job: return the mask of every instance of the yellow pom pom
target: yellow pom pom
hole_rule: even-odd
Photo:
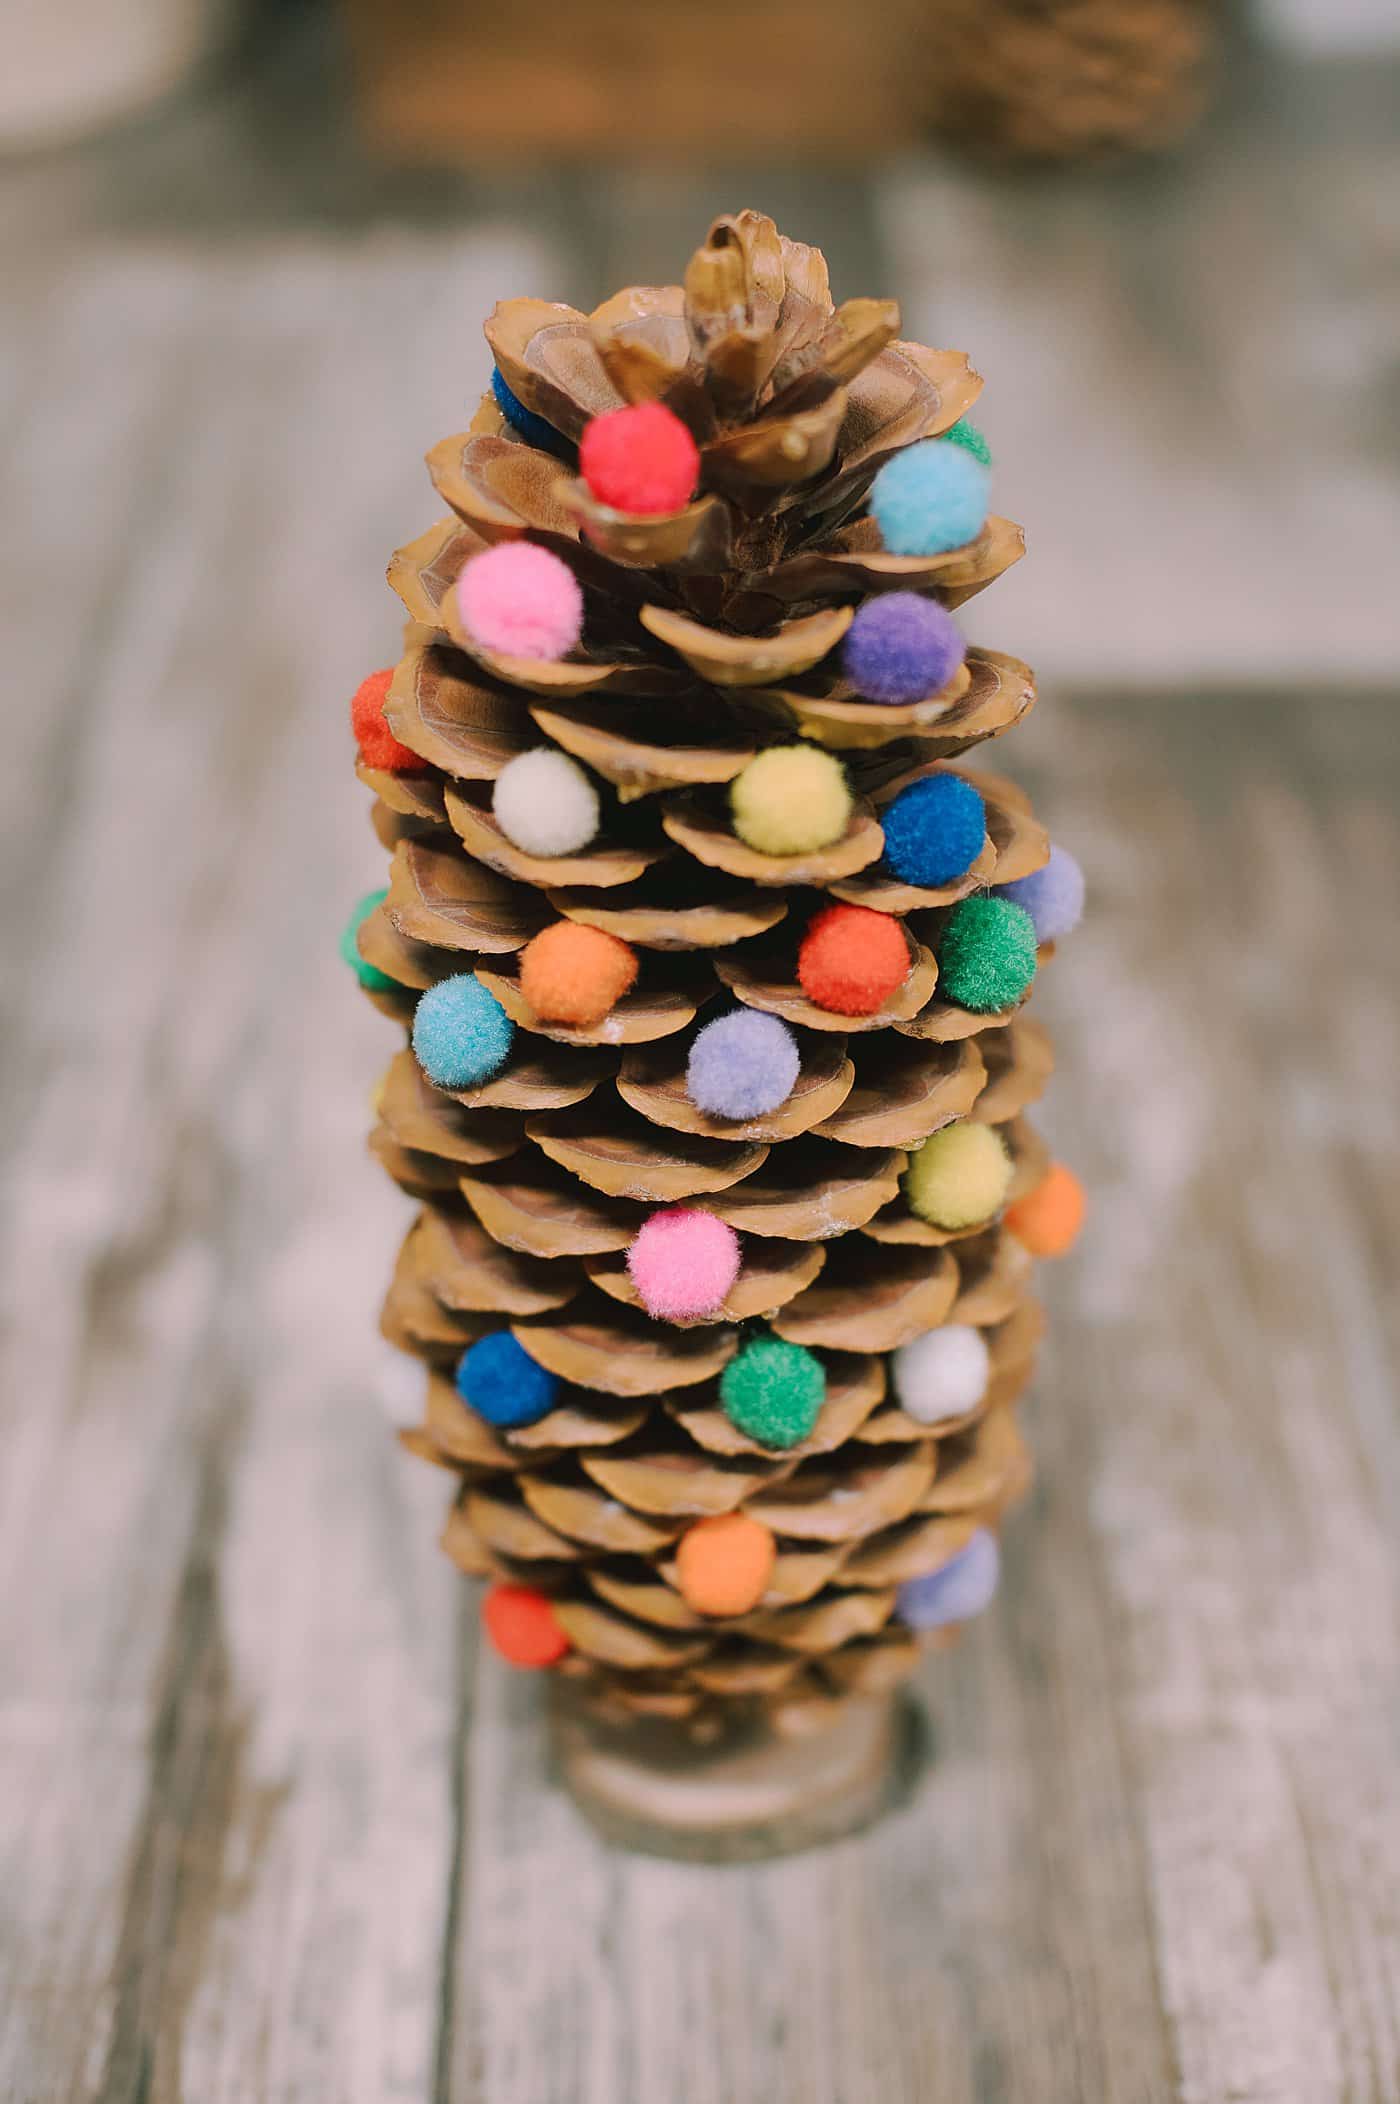
[[[993,1216],[1004,1202],[1012,1175],[1012,1162],[999,1132],[991,1126],[961,1121],[940,1128],[914,1153],[904,1180],[906,1200],[914,1213],[936,1227],[952,1231],[973,1226]]]
[[[735,834],[749,846],[762,853],[780,857],[807,853],[826,847],[841,837],[849,821],[852,799],[841,764],[833,755],[810,744],[767,749],[747,765],[731,787],[731,807]]]

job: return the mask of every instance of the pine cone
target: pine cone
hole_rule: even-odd
[[[992,516],[959,547],[891,554],[868,502],[877,473],[904,450],[944,434],[933,464],[986,457],[963,417],[981,387],[964,356],[901,342],[892,302],[831,303],[823,258],[748,211],[716,222],[680,287],[629,289],[589,315],[529,298],[504,302],[485,325],[498,376],[469,430],[434,447],[428,464],[453,515],[394,556],[389,575],[408,612],[404,657],[374,691],[359,767],[391,865],[387,893],[363,906],[348,953],[375,1004],[415,1034],[381,1082],[373,1151],[422,1208],[404,1243],[383,1315],[385,1334],[428,1366],[425,1418],[404,1443],[459,1479],[443,1546],[465,1572],[495,1581],[486,1621],[519,1662],[552,1663],[608,1711],[695,1719],[755,1703],[796,1715],[852,1691],[885,1688],[957,1623],[901,1591],[986,1553],[1029,1468],[1014,1416],[1039,1334],[1027,1243],[1003,1214],[1047,1191],[1048,1157],[1022,1116],[1051,1070],[1046,1035],[1020,1013],[1022,988],[970,1007],[939,982],[960,909],[1043,869],[1049,842],[1014,784],[952,763],[1021,720],[1035,696],[1024,664],[974,647],[933,692],[876,702],[853,680],[847,634],[858,606],[958,607],[1020,556],[1020,529]],[[502,653],[457,582],[484,552],[520,542],[560,559],[583,592],[586,642],[549,654]],[[700,449],[693,486],[663,512],[616,509],[577,468],[579,440],[622,404],[662,404]],[[759,754],[823,754],[821,783],[849,799],[823,837],[777,852],[739,835],[732,812]],[[681,1207],[737,1233],[741,1264],[708,1304],[658,1312],[636,1253],[644,1224]],[[976,784],[986,817],[958,875],[938,883],[891,868],[888,831],[913,788],[951,775]],[[756,1108],[708,1102],[690,1057],[698,1029],[726,1014],[756,1016],[798,1069]],[[561,1019],[530,976],[537,943],[557,927],[595,931],[608,956],[635,957],[636,975],[596,1017]],[[797,956],[814,915],[834,904],[900,945],[893,984],[839,1004]],[[537,751],[572,756],[571,793],[600,796],[596,827],[550,852],[501,802],[510,763]],[[471,993],[509,1049],[467,1086],[427,1071],[417,1004],[441,983]],[[949,1327],[987,1346],[980,1389],[929,1419],[891,1355]],[[1011,1180],[955,1219],[910,1201],[925,1142],[951,1130]],[[472,1372],[484,1344],[506,1367],[499,1393]],[[799,1391],[817,1400],[806,1423],[783,1417]],[[739,1513],[741,1530],[699,1527]]]

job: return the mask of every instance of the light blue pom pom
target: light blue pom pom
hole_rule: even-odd
[[[909,1627],[921,1632],[972,1619],[990,1604],[998,1585],[1000,1565],[999,1547],[994,1533],[980,1528],[962,1550],[938,1570],[905,1582],[898,1589],[896,1610]]]
[[[880,470],[870,490],[870,510],[880,529],[885,550],[898,555],[927,556],[958,549],[975,539],[985,525],[989,500],[989,475],[985,466],[965,447],[929,440],[903,449]]]
[[[476,1088],[500,1070],[509,1055],[515,1028],[498,1001],[473,974],[460,974],[442,981],[423,994],[416,1009],[412,1038],[414,1051],[427,1078],[441,1088],[456,1090]]]

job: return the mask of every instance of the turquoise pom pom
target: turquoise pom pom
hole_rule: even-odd
[[[460,974],[442,981],[424,993],[418,1003],[412,1033],[413,1050],[428,1080],[443,1089],[462,1090],[478,1087],[500,1070],[509,1055],[515,1028],[498,1001],[473,974]]]
[[[359,951],[357,939],[360,926],[387,898],[387,887],[368,892],[357,903],[340,937],[340,953],[343,960],[354,972],[361,986],[368,991],[392,991],[398,989],[399,983],[363,958]]]
[[[885,464],[875,479],[870,492],[870,510],[879,527],[886,551],[904,556],[929,556],[961,548],[976,538],[986,522],[989,498],[989,476],[986,467],[964,448],[930,440],[906,448]]]

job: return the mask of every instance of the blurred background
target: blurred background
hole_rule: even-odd
[[[1399,2095],[1393,1722],[1400,1439],[1394,1408],[1400,1016],[1393,976],[1400,771],[1400,17],[1386,0],[709,0],[416,0],[19,0],[0,77],[0,594],[5,630],[3,1189],[6,1426],[0,1484],[0,2094],[24,2098],[705,2100],[1364,2099]],[[347,697],[398,645],[386,558],[436,516],[421,455],[468,421],[490,372],[481,319],[516,292],[592,305],[623,283],[675,281],[714,213],[749,205],[827,251],[836,296],[896,294],[908,336],[971,353],[1002,511],[1026,525],[1030,557],[975,606],[974,637],[1036,665],[1042,703],[1002,755],[1088,870],[1092,908],[1041,997],[1061,1050],[1045,1128],[1094,1193],[1082,1252],[1050,1282],[1052,1344],[1029,1428],[1041,1484],[1011,1530],[1003,1603],[928,1683],[939,1756],[918,1804],[826,1857],[715,1874],[611,1857],[549,1786],[531,1693],[476,1656],[462,1586],[433,1546],[442,1492],[386,1440],[382,1415],[414,1408],[373,1327],[407,1205],[363,1155],[368,1092],[391,1044],[334,955],[346,909],[383,868],[352,773]]]

